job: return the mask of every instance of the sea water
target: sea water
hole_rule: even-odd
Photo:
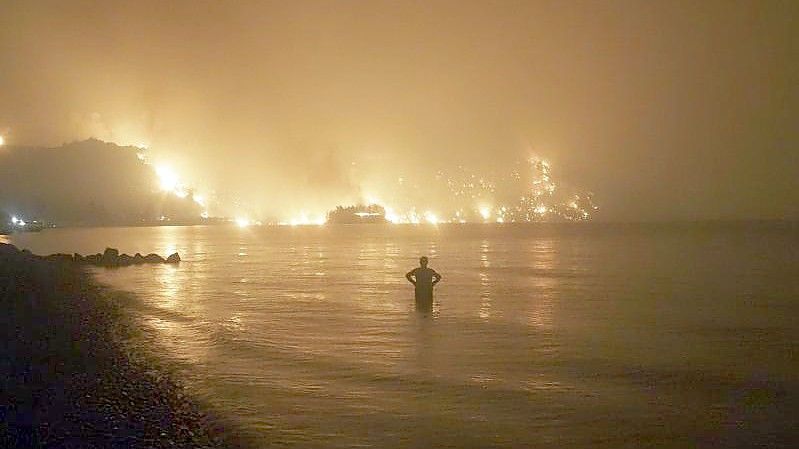
[[[69,252],[96,253],[110,245],[128,253],[181,253],[180,265],[150,265],[91,270],[99,281],[134,295],[128,306],[141,324],[147,343],[175,363],[189,390],[240,424],[241,430],[267,447],[326,448],[526,448],[753,447],[788,447],[796,443],[799,382],[799,226],[789,223],[595,224],[520,225],[374,225],[286,227],[166,227],[53,229],[36,234],[14,234],[9,240],[36,253]],[[423,255],[442,276],[431,312],[419,312],[414,309],[412,287],[404,278]]]

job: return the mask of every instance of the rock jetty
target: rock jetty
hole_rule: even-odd
[[[77,253],[71,254],[58,253],[45,256],[33,256],[42,258],[45,260],[55,262],[74,263],[106,267],[118,267],[145,264],[178,264],[181,260],[180,256],[177,252],[168,256],[166,259],[159,255],[154,253],[144,255],[137,253],[132,256],[125,254],[120,254],[118,249],[112,248],[106,248],[104,252],[85,256]]]

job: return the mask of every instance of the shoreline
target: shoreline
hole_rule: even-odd
[[[187,396],[181,384],[167,368],[156,361],[154,353],[132,348],[128,341],[139,332],[123,304],[113,301],[112,292],[97,283],[77,263],[49,261],[22,251],[11,245],[0,243],[0,305],[4,310],[0,322],[0,447],[48,447],[71,448],[102,447],[192,448],[252,448],[234,424],[194,398]]]

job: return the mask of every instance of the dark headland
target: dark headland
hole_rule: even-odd
[[[14,246],[0,243],[0,374],[0,447],[95,448],[212,448],[249,446],[239,437],[233,424],[222,419],[193,398],[187,397],[179,382],[151,356],[135,350],[127,342],[137,331],[123,308],[113,300],[108,290],[94,283],[78,263],[59,257],[48,259],[17,250]]]

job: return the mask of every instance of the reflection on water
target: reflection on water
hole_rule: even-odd
[[[487,270],[491,265],[488,258],[489,250],[489,242],[484,240],[481,245],[480,253],[481,271],[479,272],[480,282],[480,307],[478,313],[480,318],[485,319],[489,319],[491,315],[491,292],[489,276]]]
[[[532,265],[537,274],[533,278],[534,295],[530,296],[530,308],[527,314],[529,324],[542,330],[552,330],[556,297],[558,290],[558,278],[555,273],[557,253],[554,239],[539,239],[532,243]]]
[[[180,306],[181,299],[185,301],[185,295],[180,295],[181,284],[178,278],[179,268],[172,265],[161,265],[154,268],[154,280],[157,284],[158,300],[157,307],[173,310],[177,310]]]
[[[721,230],[545,225],[537,226],[441,226],[270,228],[181,227],[49,230],[37,235],[13,236],[14,243],[37,252],[98,252],[111,245],[125,252],[179,252],[185,261],[177,266],[148,266],[95,270],[101,281],[135,292],[140,301],[135,310],[153,342],[187,367],[184,374],[193,391],[240,420],[247,430],[269,443],[301,448],[356,447],[406,448],[411,447],[638,447],[630,442],[647,441],[658,447],[685,446],[685,441],[722,441],[725,413],[741,409],[733,394],[755,375],[768,386],[766,395],[797,382],[798,363],[788,355],[799,334],[792,318],[799,311],[792,292],[799,292],[795,274],[797,238],[794,231],[762,229]],[[432,310],[415,312],[413,287],[403,278],[423,254],[431,258],[431,266],[442,274]],[[785,414],[772,425],[774,433],[793,427]],[[756,331],[757,339],[741,337]]]

